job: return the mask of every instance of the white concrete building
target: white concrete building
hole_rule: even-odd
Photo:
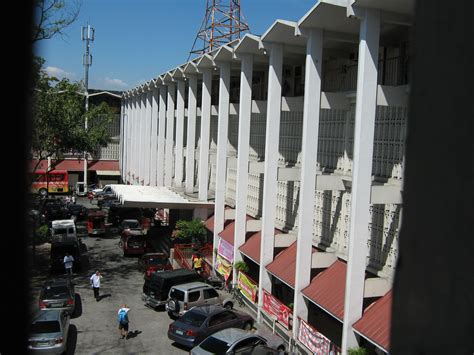
[[[214,200],[213,222],[214,246],[218,251],[213,260],[218,272],[245,290],[248,305],[262,322],[275,323],[276,329],[291,345],[309,353],[334,349],[344,353],[350,348],[363,345],[372,353],[388,353],[391,294],[390,290],[397,256],[397,243],[402,205],[404,151],[409,83],[409,33],[412,23],[413,1],[339,0],[321,0],[297,22],[278,20],[261,36],[250,35],[171,69],[141,86],[128,91],[123,96],[123,151],[121,165],[123,181],[130,184],[164,186],[204,202]],[[242,273],[235,269],[236,262],[244,260],[250,271]],[[207,210],[196,210],[195,214],[207,219]]]

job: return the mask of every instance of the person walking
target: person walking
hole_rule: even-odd
[[[67,275],[73,275],[73,267],[74,257],[67,252],[65,257],[64,257],[63,261]]]
[[[192,263],[194,270],[200,274],[202,273],[203,268],[203,264],[204,260],[200,254],[201,253],[197,253],[194,258],[193,257]]]
[[[98,269],[90,278],[90,282],[94,292],[94,296],[97,302],[100,300],[100,296],[99,293],[102,275]]]
[[[121,339],[128,339],[129,325],[128,313],[130,310],[125,303],[124,303],[118,311],[118,327],[121,337]]]

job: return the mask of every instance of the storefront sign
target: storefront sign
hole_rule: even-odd
[[[265,290],[263,290],[263,310],[267,313],[276,317],[277,320],[281,323],[287,328],[289,329],[291,309],[282,303],[276,298]]]
[[[216,256],[216,261],[215,268],[220,274],[224,276],[225,280],[229,278],[232,271],[232,264],[230,263],[225,259],[219,255]]]
[[[248,299],[254,303],[255,303],[257,298],[258,286],[256,282],[255,282],[243,272],[239,272],[238,277],[238,286],[241,291],[242,295],[243,295]]]
[[[224,240],[225,239],[220,238],[218,246],[218,254],[219,254],[230,262],[232,263],[234,258],[233,253],[233,249],[234,249],[233,245]]]
[[[303,344],[316,355],[338,354],[340,353],[340,349],[330,342],[331,341],[303,320],[299,318],[299,323],[298,340]]]

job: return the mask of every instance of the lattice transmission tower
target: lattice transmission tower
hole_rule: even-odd
[[[193,46],[189,54],[188,60],[194,54],[198,55],[209,52],[236,39],[240,38],[243,33],[249,31],[249,27],[243,18],[241,11],[240,0],[206,0],[206,11],[204,19],[194,41]]]

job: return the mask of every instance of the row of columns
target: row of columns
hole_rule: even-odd
[[[380,22],[378,10],[366,10],[360,18],[359,55],[354,144],[354,162],[350,227],[342,344],[343,354],[348,348],[358,345],[352,328],[353,323],[361,317],[364,288],[364,278],[368,236],[369,212],[377,84],[377,68]],[[166,81],[147,91],[140,91],[125,100],[124,107],[123,125],[122,174],[127,182],[171,187],[174,173],[174,186],[181,187],[183,179],[183,149],[185,81],[177,81],[176,146],[174,152],[175,81]],[[314,199],[321,98],[321,68],[323,48],[323,30],[315,28],[306,28],[301,31],[306,38],[305,93],[304,100],[300,196],[297,246],[294,309],[294,332],[298,329],[297,318],[307,319],[308,308],[301,292],[310,282],[312,255],[312,232],[314,213]],[[265,267],[273,260],[277,186],[278,160],[282,91],[282,73],[284,46],[280,43],[264,43],[269,59],[268,92],[264,173],[258,316],[260,320],[263,298],[263,290],[271,291],[271,279]],[[252,110],[252,77],[254,58],[251,52],[240,51],[234,58],[240,61],[240,88],[236,199],[235,209],[234,263],[242,258],[238,248],[245,243],[251,108]],[[194,170],[197,86],[198,74],[202,75],[202,95],[200,145],[198,169],[198,200],[207,201],[208,193],[212,68],[204,67],[194,74],[186,74],[189,89],[188,102],[185,180],[185,191],[190,194],[195,190]],[[214,63],[220,72],[214,227],[214,247],[217,247],[218,237],[224,226],[225,188],[227,168],[227,154],[229,111],[229,94],[231,61],[222,60]],[[175,167],[173,171],[173,155],[175,159]]]

